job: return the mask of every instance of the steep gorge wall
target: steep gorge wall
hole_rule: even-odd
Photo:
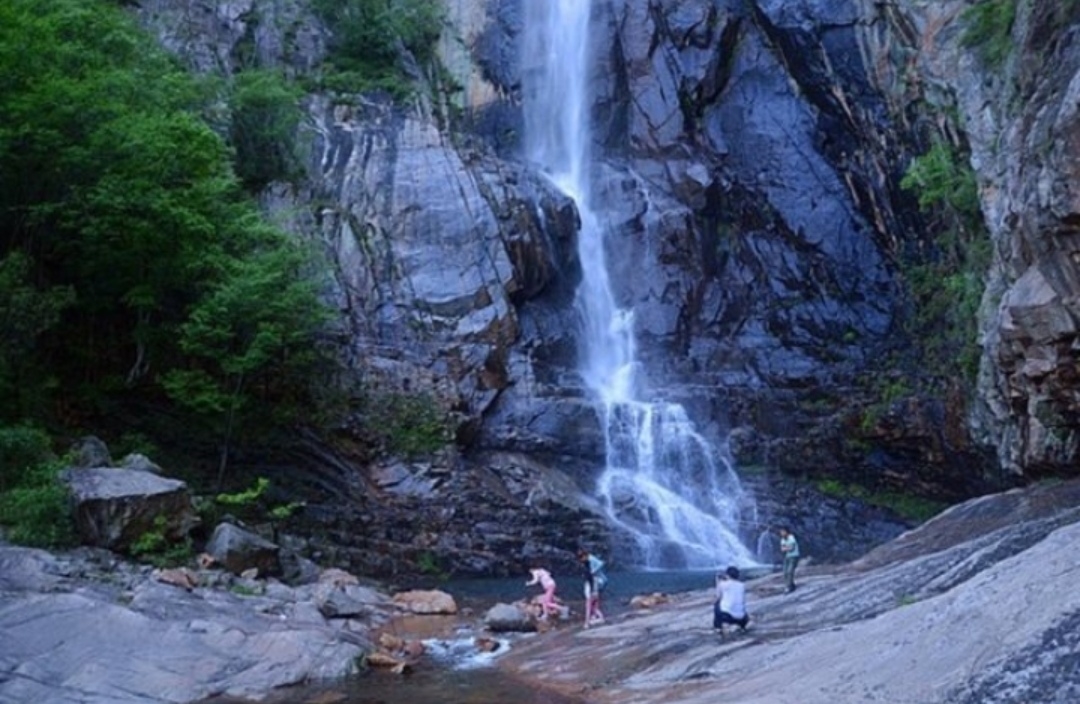
[[[1016,16],[1008,32],[974,41],[964,37],[971,20],[966,2],[906,3],[867,6],[867,47],[872,56],[891,59],[877,61],[875,76],[884,92],[909,105],[918,100],[932,104],[943,114],[953,109],[971,148],[971,161],[979,180],[981,206],[995,250],[980,314],[983,355],[970,431],[996,449],[999,467],[1005,472],[1030,476],[1075,473],[1080,447],[1080,351],[1078,289],[1080,269],[1076,159],[1078,144],[1077,90],[1080,85],[1080,48],[1076,44],[1080,12],[1074,3],[1015,3]],[[987,42],[1002,42],[1006,49],[999,65],[985,58]]]
[[[1075,3],[1021,3],[1012,38],[1014,47],[1003,73],[971,84],[963,94],[977,168],[984,181],[983,204],[994,240],[996,257],[988,287],[986,311],[986,354],[980,388],[984,406],[980,418],[988,434],[995,438],[1002,467],[1035,476],[1046,473],[1075,472],[1080,463],[1080,194],[1080,174],[1076,166],[1080,153],[1080,48],[1077,44],[1080,19]]]
[[[1009,474],[1074,471],[1077,449],[1076,216],[1071,187],[1075,124],[1073,19],[1049,8],[1020,16],[1014,34],[1024,42],[1001,73],[988,71],[960,41],[964,3],[689,0],[594,0],[595,138],[601,156],[596,176],[619,301],[634,308],[643,364],[659,393],[685,403],[704,432],[748,464],[817,477],[839,475],[954,499],[983,490],[1001,467]],[[340,532],[366,535],[365,562],[389,561],[383,545],[471,554],[476,572],[574,540],[575,531],[601,531],[575,490],[587,487],[602,459],[600,430],[575,368],[576,214],[571,204],[522,161],[520,100],[522,0],[446,0],[449,21],[438,49],[446,73],[409,69],[427,77],[417,98],[396,106],[377,96],[310,95],[301,139],[308,147],[307,179],[268,188],[263,203],[287,227],[324,245],[330,263],[325,288],[339,308],[348,382],[378,423],[379,399],[396,393],[428,396],[453,419],[459,449],[421,462],[374,458],[363,470],[384,513],[341,522]],[[914,196],[898,185],[908,165],[936,133],[969,144],[996,255],[983,308],[984,352],[976,414],[962,385],[951,382],[883,401],[884,385],[904,386],[911,371],[895,364],[913,349],[899,255],[930,237]],[[302,76],[318,72],[330,33],[300,0],[144,0],[138,13],[166,44],[202,71],[234,72],[240,56]],[[386,507],[400,500],[400,516],[386,521]],[[434,503],[457,507],[425,512]]]

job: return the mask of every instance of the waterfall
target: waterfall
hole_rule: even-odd
[[[613,294],[606,260],[604,219],[595,211],[590,186],[589,68],[591,0],[533,0],[526,3],[523,72],[526,157],[543,169],[553,183],[575,201],[581,219],[578,248],[583,275],[575,300],[581,326],[579,370],[585,384],[596,399],[605,434],[606,464],[596,490],[612,522],[634,537],[639,552],[634,559],[644,568],[710,568],[727,563],[753,564],[753,554],[737,537],[739,506],[745,501],[737,476],[729,462],[697,432],[680,404],[643,400],[640,371],[636,363],[633,310],[619,308]]]

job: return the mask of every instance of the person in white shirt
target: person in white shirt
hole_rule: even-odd
[[[716,574],[716,599],[714,603],[714,612],[713,627],[723,636],[725,623],[737,626],[742,633],[746,631],[749,619],[745,604],[745,584],[740,581],[740,573],[737,567],[729,566],[726,571]]]

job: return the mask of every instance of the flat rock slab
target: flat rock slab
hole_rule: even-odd
[[[303,592],[282,587],[282,598],[246,597],[223,591],[200,588],[189,591],[146,579],[129,591],[119,591],[64,576],[61,561],[42,551],[0,546],[0,565],[4,570],[0,590],[0,704],[145,704],[165,702],[190,702],[220,694],[258,699],[280,686],[342,677],[355,672],[360,658],[372,648],[366,636],[313,619],[297,617],[296,602]]]
[[[711,630],[711,595],[707,592],[685,595],[648,613],[637,613],[586,631],[569,627],[519,645],[501,661],[503,667],[594,704],[713,704],[724,701],[742,704],[1012,704],[1019,702],[1066,704],[1080,701],[1080,567],[1074,551],[1080,540],[1080,510],[1070,505],[1076,483],[1056,490],[1068,500],[1055,501],[1042,490],[1024,495],[1015,492],[976,500],[951,510],[897,542],[894,555],[804,574],[796,593],[784,594],[777,575],[749,583],[750,634],[722,637]]]

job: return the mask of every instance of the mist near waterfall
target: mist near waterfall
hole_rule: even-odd
[[[593,5],[587,0],[554,0],[527,3],[522,51],[526,158],[541,168],[551,181],[576,203],[580,218],[578,251],[583,277],[575,296],[578,330],[578,372],[595,402],[604,432],[606,462],[595,489],[611,523],[633,537],[638,551],[632,560],[645,569],[707,569],[728,563],[749,564],[756,562],[752,551],[739,539],[740,510],[750,504],[730,460],[698,432],[682,405],[645,398],[643,373],[636,356],[633,309],[619,306],[610,281],[606,253],[607,238],[613,236],[593,201],[590,176],[595,156],[590,136],[590,16]]]

